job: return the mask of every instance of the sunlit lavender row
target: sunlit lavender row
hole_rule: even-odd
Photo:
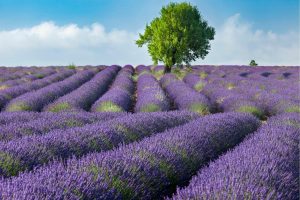
[[[181,68],[177,67],[169,73],[165,73],[165,66],[129,65],[122,66],[112,65],[110,66],[26,67],[6,68],[0,66],[0,199],[150,199],[219,199],[288,199],[295,200],[299,198],[300,79],[300,67],[258,66],[194,66]]]
[[[250,113],[262,119],[266,119],[271,116],[282,113],[291,112],[299,112],[300,98],[297,94],[299,81],[299,67],[260,67],[238,66],[193,66],[188,70],[178,70],[170,74],[164,74],[164,66],[149,66],[139,65],[135,69],[128,64],[122,71],[119,65],[104,67],[85,67],[72,69],[55,67],[39,68],[21,68],[16,71],[7,70],[2,76],[0,87],[0,106],[2,110],[10,112],[19,111],[49,111],[53,112],[70,111],[88,111],[143,112],[175,110],[188,110],[197,112],[203,115],[211,113],[224,112],[245,112]]]

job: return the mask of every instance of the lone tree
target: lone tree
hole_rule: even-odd
[[[258,64],[254,61],[256,60],[251,60],[250,64],[248,65],[253,66],[257,66]]]
[[[161,61],[166,65],[165,72],[170,72],[173,65],[179,65],[183,63],[189,64],[191,61],[195,61],[198,57],[204,59],[210,49],[210,40],[214,40],[215,31],[213,27],[208,26],[207,22],[203,20],[196,6],[192,6],[191,4],[185,2],[183,3],[171,3],[161,8],[160,16],[155,18],[149,25],[147,23],[144,34],[139,34],[140,38],[135,43],[141,48],[144,44],[148,44],[148,51],[152,58],[154,65]]]

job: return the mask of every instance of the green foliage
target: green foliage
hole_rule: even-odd
[[[1,85],[0,88],[0,90],[4,90],[10,87],[11,86],[5,85]]]
[[[139,75],[138,74],[134,74],[132,77],[132,80],[135,82],[137,82]]]
[[[72,63],[73,64],[68,65],[67,68],[70,69],[76,69],[76,65]]]
[[[99,107],[98,106],[96,110],[99,112],[122,112],[123,110],[122,108],[112,102],[108,101],[107,102],[103,102]]]
[[[230,90],[234,89],[236,87],[234,83],[228,83],[226,86],[227,89]]]
[[[193,112],[195,112],[201,115],[206,115],[210,113],[210,112],[207,106],[204,105],[199,103],[194,103],[190,106],[189,110]]]
[[[21,165],[19,161],[17,160],[16,160],[8,154],[4,152],[0,152],[0,168],[3,172],[5,174],[10,176],[14,176],[18,174],[19,171],[21,171]]]
[[[152,73],[157,80],[161,80],[160,79],[164,74],[164,70],[161,70],[157,71],[153,71]]]
[[[202,79],[204,79],[209,75],[205,72],[200,72],[200,78]]]
[[[46,76],[42,74],[34,74],[35,77],[39,79],[44,78]]]
[[[291,112],[300,113],[300,107],[298,106],[290,106],[292,107],[288,107],[285,111],[286,112]]]
[[[54,112],[58,112],[65,111],[71,109],[71,106],[66,102],[62,102],[64,103],[60,103],[50,108],[49,107],[49,111]]]
[[[141,108],[141,112],[156,112],[161,111],[159,107],[160,106],[158,106],[155,104],[148,104],[146,105]]]
[[[285,124],[299,128],[300,128],[300,123],[296,120],[288,120],[284,121],[284,123]]]
[[[180,69],[180,68],[176,66],[176,68],[175,66],[172,70],[172,73],[176,75],[177,78],[181,80],[187,75],[188,71],[184,69]]]
[[[12,104],[5,110],[10,112],[19,111],[31,111],[31,107],[26,104],[22,102],[17,102]]]
[[[242,106],[236,111],[238,112],[242,112],[249,113],[261,119],[265,118],[264,117],[264,115],[263,110],[262,112],[259,108],[252,106]]]
[[[166,67],[166,72],[170,72],[173,65],[181,65],[183,62],[187,64],[199,58],[204,59],[210,49],[210,40],[214,40],[215,31],[213,27],[208,26],[207,22],[203,20],[196,6],[192,6],[191,4],[185,2],[183,3],[171,3],[161,9],[160,16],[155,18],[149,25],[146,25],[145,31],[135,43],[140,47],[146,44],[148,45],[148,51],[155,65],[160,61],[165,63]]]
[[[200,91],[204,88],[205,84],[205,83],[199,81],[198,83],[194,85],[194,89],[199,92]]]
[[[85,124],[74,119],[70,119],[70,120],[65,121],[63,125],[61,126],[64,127],[77,127],[82,126]]]
[[[248,65],[253,66],[257,66],[258,64],[254,61],[256,60],[251,60],[250,64]]]

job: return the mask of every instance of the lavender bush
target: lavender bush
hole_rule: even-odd
[[[73,155],[81,156],[90,152],[109,150],[123,143],[127,143],[132,142],[169,128],[183,124],[197,117],[198,116],[188,112],[177,112],[154,113],[148,114],[143,113],[131,115],[127,115],[124,117],[113,119],[105,123],[100,122],[88,125],[78,128],[72,128],[65,130],[57,130],[44,135],[36,135],[24,137],[20,139],[12,140],[6,143],[0,143],[0,154],[4,156],[5,155],[4,159],[0,160],[0,176],[10,176],[15,175],[19,172],[27,169],[31,170],[34,167],[50,161],[56,158],[67,158]],[[107,115],[101,113],[106,117],[103,119],[108,119]]]
[[[203,115],[211,113],[210,112],[212,107],[208,99],[203,95],[197,92],[191,88],[182,81],[178,80],[175,76],[171,74],[167,74],[162,77],[160,81],[163,87],[166,91],[169,96],[174,102],[176,106],[179,110],[188,110],[196,112]]]
[[[137,83],[137,101],[135,107],[135,112],[149,112],[162,111],[166,111],[170,109],[170,106],[169,101],[166,96],[164,92],[160,86],[158,82],[154,77],[153,75],[149,74],[144,74],[139,76]]]
[[[107,90],[109,85],[112,81],[116,75],[120,68],[119,66],[110,66],[103,70],[97,74],[89,81],[84,84],[77,89],[70,93],[66,95],[61,97],[54,102],[44,108],[45,111],[57,112],[66,111],[79,111],[88,110],[95,101]]]
[[[95,73],[94,71],[90,70],[84,70],[86,71],[79,72],[72,76],[64,80],[50,85],[41,89],[31,92],[25,94],[9,102],[5,109],[7,111],[39,111],[46,105],[50,103],[56,99],[60,96],[72,91],[78,87],[83,83],[89,80]]]
[[[244,114],[232,113],[226,114],[218,114],[200,119],[145,139],[138,143],[134,143],[127,146],[123,146],[115,150],[104,153],[96,153],[90,154],[81,159],[69,159],[65,167],[60,161],[28,173],[24,173],[15,178],[2,180],[0,184],[0,192],[2,198],[31,199],[29,198],[56,199],[154,199],[162,198],[163,195],[171,193],[176,185],[186,181],[202,166],[215,157],[236,144],[244,137],[258,128],[259,123],[253,116]]]
[[[283,125],[281,120],[291,118],[286,116],[284,118],[273,120],[272,125],[266,124],[257,132],[233,150],[229,152],[205,168],[199,171],[198,175],[193,178],[188,187],[178,190],[176,195],[171,199],[280,199],[284,200],[287,199],[294,200],[299,199],[299,139],[300,133],[299,128],[284,124]],[[298,114],[298,124],[300,124],[300,119]]]
[[[91,109],[91,111],[96,112],[116,112],[129,111],[130,108],[132,103],[132,95],[134,91],[134,84],[132,78],[132,76],[134,72],[134,70],[132,66],[127,65],[123,68],[120,71],[117,76],[115,80],[108,91],[94,103]]]
[[[59,72],[39,80],[34,81],[30,83],[20,85],[13,87],[0,91],[0,108],[2,109],[10,100],[19,96],[25,93],[35,90],[39,89],[48,85],[55,82],[60,81],[70,76],[76,72],[73,70],[67,70],[65,71]]]
[[[58,129],[62,131],[72,127],[78,127],[83,126],[86,124],[94,123],[98,121],[103,121],[111,119],[118,116],[123,116],[121,115],[116,115],[111,113],[95,115],[90,113],[82,112],[77,113],[62,113],[58,115],[44,114],[40,114],[37,119],[22,123],[18,122],[7,124],[9,125],[0,126],[0,141],[7,141],[11,140],[25,136],[32,135],[43,135],[53,130]]]

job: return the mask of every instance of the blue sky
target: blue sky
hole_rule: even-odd
[[[92,64],[104,62],[119,63],[151,62],[149,57],[139,55],[146,54],[146,49],[136,49],[128,42],[113,40],[114,45],[99,41],[101,48],[91,44],[85,44],[86,52],[81,52],[82,58],[79,60],[75,47],[52,46],[68,30],[78,33],[71,41],[80,36],[90,39],[89,33],[93,32],[93,23],[98,25],[105,30],[98,34],[103,34],[107,37],[116,34],[124,40],[136,40],[137,33],[143,30],[144,26],[159,14],[160,7],[171,2],[166,0],[41,0],[0,0],[0,42],[6,40],[14,37],[25,45],[23,49],[28,49],[28,56],[17,56],[21,49],[9,43],[5,43],[10,52],[0,58],[5,63],[0,63],[0,65],[39,64],[50,64],[51,60],[55,64],[65,64],[69,62]],[[238,40],[230,43],[234,38],[234,34],[223,36],[228,39],[225,44],[221,42],[221,34],[228,34],[228,28],[237,31],[241,36],[246,34],[239,33],[239,29],[252,34],[240,39],[250,41],[245,44],[246,51],[243,59],[234,59],[234,52],[241,52],[237,49],[225,54],[223,58],[219,55],[208,59],[209,64],[234,64],[226,62],[235,62],[239,64],[246,62],[248,52],[250,60],[260,54],[252,54],[250,44],[254,42],[253,48],[258,48],[259,53],[267,53],[261,59],[263,64],[299,64],[299,56],[293,55],[293,61],[288,63],[283,60],[271,60],[272,56],[266,56],[272,53],[270,48],[279,54],[289,54],[287,47],[292,43],[291,39],[296,40],[291,48],[299,49],[299,0],[191,0],[190,2],[198,7],[202,15],[217,31],[218,39],[212,47],[211,53],[220,54],[220,45],[228,45],[228,51],[239,44]],[[54,42],[50,45],[43,43],[40,39],[34,41],[36,45],[26,47],[27,42],[34,40],[36,35],[28,34],[38,30],[38,35],[44,29],[63,32],[54,39],[53,34],[46,36]],[[128,49],[138,52],[119,59],[117,55],[111,54],[115,49],[117,54],[126,54],[126,44]],[[55,52],[63,52],[68,51],[65,55],[66,59],[61,59],[62,55],[55,56]],[[94,58],[100,52],[106,55],[102,58]],[[270,44],[269,48],[258,46],[262,43]],[[278,39],[280,44],[273,45]],[[16,29],[21,32],[13,34]],[[41,58],[33,58],[36,54]],[[138,61],[135,57],[143,58]],[[200,64],[206,61],[199,60]]]

